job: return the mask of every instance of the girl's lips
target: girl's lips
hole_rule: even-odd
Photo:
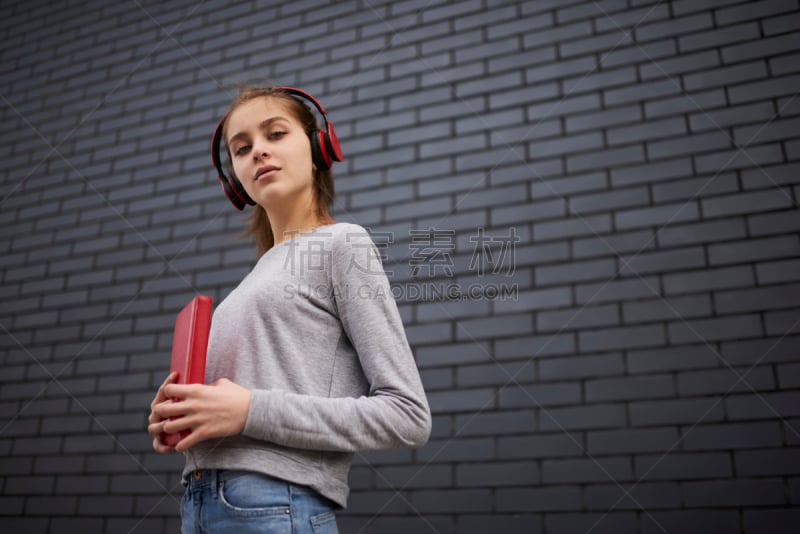
[[[255,179],[258,183],[258,181],[268,180],[272,178],[280,169],[277,167],[271,166],[267,166],[259,169],[256,174]]]

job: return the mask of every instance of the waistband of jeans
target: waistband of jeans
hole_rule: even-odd
[[[199,486],[215,486],[220,482],[238,477],[247,474],[247,471],[222,469],[194,469],[184,476],[184,485]]]
[[[217,487],[219,483],[246,475],[257,475],[269,478],[277,485],[284,485],[294,494],[318,494],[315,490],[307,486],[295,484],[260,472],[235,469],[198,469],[191,470],[183,479],[184,484],[193,488],[208,487]]]

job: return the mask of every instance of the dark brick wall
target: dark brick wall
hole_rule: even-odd
[[[181,458],[155,456],[144,428],[152,393],[166,372],[174,313],[196,292],[223,298],[255,261],[251,243],[234,240],[245,220],[223,198],[207,156],[209,134],[241,80],[299,86],[320,97],[343,142],[346,161],[336,166],[336,217],[365,225],[385,244],[386,260],[434,413],[433,437],[425,448],[358,455],[352,472],[350,508],[340,519],[341,532],[536,533],[789,533],[800,524],[800,85],[800,7],[797,0],[627,0],[250,2],[137,1],[5,2],[2,7],[0,250],[0,522],[3,532],[176,532]],[[463,301],[435,292],[446,285],[476,292]],[[511,298],[490,298],[502,287],[513,289]]]

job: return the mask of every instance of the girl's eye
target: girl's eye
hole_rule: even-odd
[[[248,145],[243,145],[235,150],[235,155],[240,156],[244,154],[249,150],[250,146]]]
[[[275,141],[280,140],[285,134],[286,136],[286,132],[280,131],[276,131],[269,134],[269,139]]]

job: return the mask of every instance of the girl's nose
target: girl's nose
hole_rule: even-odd
[[[258,159],[266,157],[269,157],[269,151],[267,145],[265,141],[258,141],[254,143],[253,150],[253,155],[254,159]]]

